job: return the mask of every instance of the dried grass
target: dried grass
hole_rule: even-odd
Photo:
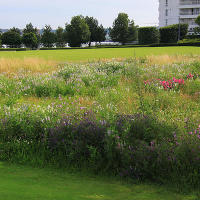
[[[58,63],[56,61],[46,60],[39,58],[26,58],[22,59],[16,58],[0,58],[0,73],[5,73],[9,75],[14,73],[14,74],[19,72],[30,73],[43,73],[55,71],[57,67],[56,66]]]
[[[147,56],[146,58],[148,63],[151,64],[163,65],[168,64],[181,63],[185,62],[183,63],[188,63],[196,61],[200,61],[200,56],[192,56],[192,55],[190,56],[186,55],[188,56],[182,55],[155,55],[157,56],[153,55],[155,56]]]

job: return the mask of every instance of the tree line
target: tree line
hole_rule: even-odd
[[[38,48],[41,43],[45,47],[52,47],[56,44],[56,47],[65,47],[66,43],[68,43],[70,47],[79,47],[83,44],[88,44],[90,47],[92,42],[102,42],[106,40],[106,36],[107,32],[108,32],[112,40],[118,42],[125,43],[129,41],[133,41],[137,39],[137,28],[134,24],[134,21],[129,19],[128,15],[125,13],[119,13],[118,17],[114,20],[112,28],[105,29],[102,24],[99,24],[98,20],[92,17],[87,16],[85,17],[81,15],[76,16],[72,17],[71,21],[70,23],[66,23],[65,28],[58,27],[54,33],[50,25],[45,25],[42,31],[42,34],[40,34],[39,30],[30,23],[26,25],[26,26],[22,31],[18,28],[13,27],[6,32],[0,34],[0,38],[1,44],[4,44],[12,48],[19,48],[23,44],[25,47],[35,49],[33,48]]]
[[[108,34],[113,42],[118,42],[122,44],[130,43],[130,42],[138,40],[140,44],[168,43],[176,43],[180,39],[184,39],[188,32],[188,24],[177,24],[164,27],[159,29],[156,27],[139,27],[135,25],[134,20],[129,19],[129,16],[125,13],[119,13],[117,17],[114,21],[112,27],[106,29],[100,24],[99,24],[98,20],[92,17],[79,15],[72,18],[70,23],[66,23],[65,28],[58,27],[54,33],[50,25],[45,25],[42,34],[39,33],[39,30],[30,23],[25,26],[21,33],[20,29],[13,27],[8,31],[4,33],[0,33],[0,47],[2,43],[8,46],[8,47],[15,48],[21,47],[22,43],[26,48],[38,48],[41,44],[45,47],[49,48],[54,46],[59,47],[65,47],[67,43],[71,47],[79,47],[83,44],[88,44],[90,47],[92,42],[102,42],[106,40],[106,34]],[[196,29],[196,34],[199,35],[200,31],[200,16],[194,21],[199,25]]]

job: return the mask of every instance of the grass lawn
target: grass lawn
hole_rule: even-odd
[[[107,178],[87,176],[83,175],[64,172],[64,171],[48,169],[40,169],[16,165],[12,165],[5,163],[0,162],[0,199],[5,200],[66,200],[94,200],[98,199],[107,200],[193,200],[198,199],[193,195],[183,195],[174,193],[171,191],[162,187],[152,185],[138,184],[138,185],[123,183],[118,180],[111,180]]]
[[[188,55],[192,54],[195,55],[199,55],[200,53],[200,48],[198,47],[145,47],[139,48],[141,47],[137,48],[109,48],[89,49],[55,50],[43,50],[37,51],[15,52],[0,52],[0,58],[35,58],[61,62],[87,61],[91,61],[99,59],[124,58],[135,57],[141,57],[155,55],[166,55],[164,54],[171,55]]]

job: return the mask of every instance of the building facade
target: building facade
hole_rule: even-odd
[[[185,23],[189,24],[189,34],[193,33],[194,28],[197,26],[195,22],[196,17],[200,14],[200,0],[159,0],[159,26],[161,27],[170,25],[175,24],[181,23]]]

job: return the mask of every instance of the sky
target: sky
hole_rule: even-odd
[[[104,27],[111,27],[114,20],[120,12],[124,12],[128,14],[130,19],[134,20],[136,25],[143,26],[150,26],[158,24],[158,0],[0,0],[0,28],[6,29],[8,28],[17,27],[22,29],[27,24],[31,22],[33,25],[40,29],[44,27],[46,23],[47,24],[51,25],[53,29],[57,28],[59,26],[64,27],[66,22],[70,24],[71,17],[79,15],[96,17],[101,25],[102,23]]]

